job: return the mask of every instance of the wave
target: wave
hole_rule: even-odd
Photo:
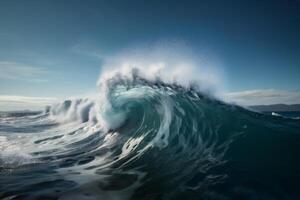
[[[297,199],[300,195],[297,191],[300,172],[299,146],[300,138],[300,125],[298,120],[275,117],[253,112],[238,106],[227,104],[215,99],[213,95],[202,92],[202,88],[197,85],[184,85],[180,83],[145,77],[139,70],[131,69],[129,73],[115,73],[103,76],[99,83],[101,89],[97,99],[73,99],[46,108],[45,112],[22,116],[12,115],[12,117],[2,116],[0,121],[1,133],[0,143],[2,150],[0,154],[0,198],[13,199],[181,199],[253,199],[257,198],[272,199]]]

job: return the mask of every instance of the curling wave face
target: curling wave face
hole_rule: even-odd
[[[300,195],[297,187],[300,174],[300,124],[298,120],[269,116],[249,111],[240,107],[226,104],[200,92],[196,87],[183,87],[177,84],[168,84],[158,80],[150,81],[134,74],[133,78],[117,77],[107,79],[97,100],[86,99],[69,100],[47,108],[45,112],[13,115],[2,115],[0,121],[0,198],[5,199],[184,199],[298,199]]]

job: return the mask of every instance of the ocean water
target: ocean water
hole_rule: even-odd
[[[81,200],[134,199],[158,200],[181,199],[235,200],[282,199],[300,199],[299,183],[300,177],[300,120],[293,118],[252,112],[241,107],[224,103],[192,87],[183,87],[177,84],[167,84],[161,81],[149,81],[137,76],[132,79],[117,78],[109,81],[96,99],[81,99],[67,100],[60,104],[54,105],[41,112],[0,113],[0,199],[20,199],[31,200],[64,199]]]

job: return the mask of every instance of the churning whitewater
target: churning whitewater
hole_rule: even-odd
[[[145,199],[149,200],[174,199],[300,199],[300,193],[298,189],[300,177],[300,125],[299,120],[266,115],[250,111],[238,106],[226,104],[203,92],[196,85],[190,86],[164,81],[158,78],[150,79],[142,75],[136,70],[131,70],[130,77],[117,73],[101,79],[99,84],[101,89],[96,99],[83,99],[67,100],[62,103],[48,107],[42,112],[30,112],[1,114],[0,121],[0,199],[43,199],[102,200],[113,199]]]

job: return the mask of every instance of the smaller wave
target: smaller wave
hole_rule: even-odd
[[[271,112],[271,115],[274,116],[278,117],[287,118],[298,120],[300,119],[300,116],[294,116],[293,114],[289,114],[289,112],[279,113],[275,112]]]
[[[92,114],[93,112],[94,105],[95,103],[93,99],[89,99],[85,98],[87,99],[81,99],[65,100],[64,102],[55,104],[46,108],[45,113],[49,114],[51,118],[59,122],[68,122],[73,121],[86,122],[93,118]]]
[[[281,117],[283,116],[278,113],[274,112],[272,112],[271,115],[273,116],[277,116]]]

